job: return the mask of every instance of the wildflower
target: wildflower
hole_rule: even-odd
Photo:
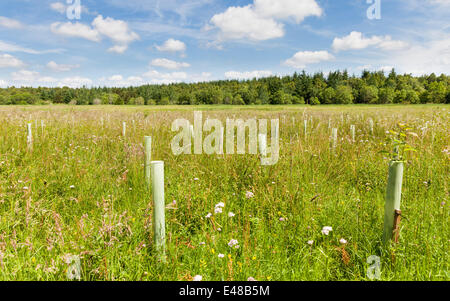
[[[209,218],[213,215],[210,213],[209,213],[205,216],[205,218]]]
[[[176,200],[173,200],[172,204],[175,205],[177,204]]]
[[[194,178],[194,181],[199,181],[199,178]]]
[[[247,281],[258,281],[256,279],[252,277],[248,277]]]
[[[238,245],[238,241],[234,239],[231,239],[229,243],[228,244],[229,247],[234,247]]]
[[[313,240],[309,240],[308,239],[307,244],[312,245],[313,245],[314,241]]]
[[[332,227],[328,226],[326,226],[324,227],[323,228],[321,232],[323,233],[321,234],[328,235],[330,234],[328,233],[332,231]]]
[[[202,281],[202,276],[200,275],[196,275],[193,279],[193,281]]]
[[[30,189],[26,186],[22,188],[24,189],[22,190],[26,190]]]
[[[200,242],[199,245],[205,245],[205,242]]]
[[[219,203],[215,205],[216,208],[220,208],[218,207],[223,208],[225,207],[225,204],[222,202]]]
[[[254,196],[254,194],[252,192],[248,191],[247,191],[245,196],[246,196],[247,199],[253,198]]]
[[[347,240],[346,240],[343,238],[342,238],[338,241],[342,244],[347,244]]]
[[[71,184],[70,189],[74,189],[75,187],[76,186],[72,185]]]
[[[224,258],[226,256],[223,254],[218,254],[219,259],[220,258]]]
[[[232,218],[233,217],[236,215],[232,212],[229,212],[228,215],[228,217]]]
[[[285,221],[285,218],[281,217],[280,219],[279,217],[279,221]]]
[[[223,213],[222,212],[222,208],[220,207],[216,207],[215,210],[215,214]]]
[[[218,228],[217,231],[220,232],[223,230],[220,228]]]
[[[254,256],[253,255],[252,260],[256,260],[256,256]]]

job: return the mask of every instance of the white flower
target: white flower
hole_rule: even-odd
[[[72,185],[71,184],[70,189],[74,189],[75,187],[76,186]]]
[[[253,198],[254,196],[253,192],[247,191],[245,196],[246,196],[247,199]]]
[[[205,218],[209,218],[213,215],[210,213],[209,213],[205,216]]]
[[[193,279],[193,281],[202,281],[202,276],[200,275],[196,275]]]
[[[224,258],[226,256],[223,254],[218,254],[219,259],[220,258]]]
[[[327,235],[329,235],[329,232],[333,231],[332,227],[328,226],[324,226],[326,227],[323,227],[322,232],[321,230],[322,234]]]
[[[223,230],[220,228],[218,228],[217,231],[220,232]]]
[[[285,218],[281,217],[280,219],[279,217],[279,221],[285,221]]]
[[[232,218],[233,217],[236,215],[232,212],[229,212],[228,215],[228,217]]]
[[[199,181],[199,178],[194,178],[194,181]]]
[[[22,190],[26,190],[30,189],[26,186],[22,188],[24,189]]]
[[[238,245],[238,241],[234,239],[231,239],[229,243],[228,244],[229,247],[234,247]]]
[[[223,208],[225,207],[225,204],[222,202],[219,203],[215,205],[216,208],[220,208],[218,207]]]
[[[220,207],[216,207],[215,210],[215,214],[222,213],[222,208]]]
[[[343,238],[342,238],[338,241],[342,244],[347,244],[347,240],[346,240]]]
[[[200,242],[199,245],[205,245],[205,242]]]
[[[248,277],[247,281],[256,281],[256,279],[252,277]]]

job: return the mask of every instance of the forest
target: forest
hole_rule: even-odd
[[[204,104],[247,105],[270,104],[276,105],[291,104],[307,104],[311,105],[328,104],[413,104],[436,103],[450,103],[450,76],[443,74],[439,76],[435,74],[425,75],[419,77],[408,74],[400,75],[393,70],[386,76],[383,71],[371,72],[366,70],[359,76],[349,75],[347,71],[340,71],[330,72],[327,76],[322,73],[308,74],[304,71],[293,75],[280,77],[276,76],[249,80],[226,80],[196,83],[177,83],[165,85],[145,85],[137,87],[84,87],[80,88],[58,87],[51,88],[47,87],[11,87],[0,89],[0,105],[32,105],[57,104],[90,105],[110,104],[117,105],[197,105]]]

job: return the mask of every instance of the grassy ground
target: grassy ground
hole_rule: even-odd
[[[367,280],[368,257],[375,255],[381,257],[381,280],[449,280],[449,154],[449,106],[427,106],[326,106],[232,107],[228,106],[176,107],[121,107],[109,106],[87,107],[56,106],[34,107],[0,107],[0,280],[67,280],[68,259],[72,254],[80,257],[82,280],[190,280],[197,274],[205,280],[246,280],[249,276],[261,280]],[[261,166],[257,155],[173,155],[169,145],[175,133],[170,130],[171,123],[178,118],[193,119],[193,109],[205,110],[204,118],[280,118],[280,161],[274,166]],[[395,129],[398,122],[408,123],[417,136],[407,135],[408,142],[416,149],[405,166],[402,206],[403,215],[399,243],[386,247],[381,244],[388,160],[382,150],[391,150],[392,146],[386,143],[387,131]],[[152,197],[145,187],[143,172],[143,138],[146,134],[153,137],[153,159],[165,161],[166,203],[167,264],[158,262],[152,243]],[[328,121],[338,129],[338,143],[334,153],[330,148]],[[32,151],[27,148],[26,125],[31,121],[34,138]],[[356,125],[356,143],[350,139],[350,127]],[[222,213],[214,214],[215,204],[225,203]],[[227,246],[231,239],[238,240],[239,249]],[[122,137],[122,122],[127,122],[127,136]],[[369,131],[369,118],[374,119],[374,134]],[[321,232],[326,225],[333,229],[327,236]],[[304,119],[308,120],[307,136],[304,135]],[[255,196],[246,198],[248,190]]]

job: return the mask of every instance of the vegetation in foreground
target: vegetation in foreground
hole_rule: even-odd
[[[208,110],[203,116],[223,120],[231,116],[245,118],[280,118],[280,160],[274,167],[261,166],[257,155],[211,155],[173,156],[169,144],[175,133],[170,131],[171,123],[178,118],[193,119],[191,111],[155,111],[136,108],[102,107],[102,109],[65,107],[0,107],[0,280],[66,280],[71,256],[76,255],[80,258],[82,280],[191,280],[198,274],[205,280],[246,280],[250,277],[260,280],[367,280],[368,258],[373,255],[381,257],[381,280],[449,280],[448,262],[449,224],[448,182],[449,166],[449,112],[446,106],[396,107],[362,107],[302,108],[298,111],[279,107],[277,111],[245,110]],[[408,124],[414,134],[405,138],[416,151],[410,154],[405,169],[402,204],[403,215],[399,243],[384,248],[381,244],[388,158],[382,151],[392,150],[390,130],[395,131],[399,123]],[[146,190],[143,167],[143,138],[146,134],[153,136],[152,159],[165,161],[166,201],[167,264],[159,263],[152,244],[152,193]],[[338,143],[334,152],[330,146],[331,128],[338,127]],[[27,147],[27,122],[32,124],[33,149]],[[351,141],[350,125],[356,125],[356,141]],[[122,122],[127,124],[126,137],[122,136]],[[370,132],[369,119],[374,120],[374,133]],[[305,136],[304,119],[308,125]]]

